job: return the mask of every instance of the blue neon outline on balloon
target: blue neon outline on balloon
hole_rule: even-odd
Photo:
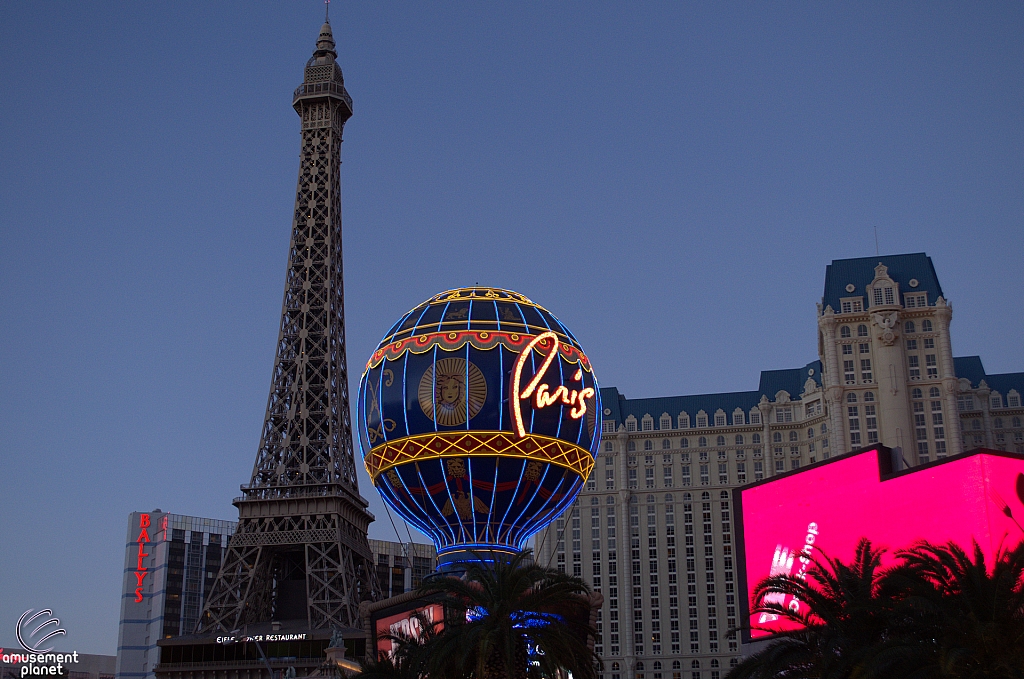
[[[493,514],[494,508],[497,498],[497,489],[499,473],[499,469],[501,457],[495,456],[494,461],[495,467],[494,478],[491,496],[491,501],[488,508],[487,525],[486,534],[493,539],[496,539],[496,532],[493,531]]]
[[[387,492],[381,492],[379,486],[377,486],[383,500],[396,511],[403,520],[413,525],[420,533],[436,542],[432,536],[430,531],[426,524],[420,524],[418,517],[413,516],[404,505],[399,505],[394,497],[395,493],[395,489],[389,484],[385,484],[384,488]],[[399,473],[399,478],[404,488],[406,486]],[[420,508],[413,499],[413,503],[418,509]],[[405,491],[409,492],[407,486]]]
[[[536,530],[527,535],[525,539],[529,539],[534,534],[538,533],[551,523],[557,516],[561,514],[578,499],[579,492],[574,493],[573,489],[578,481],[580,481],[581,491],[583,485],[579,476],[574,474],[569,490],[560,502],[549,508],[546,514],[539,513],[534,517],[538,524]],[[555,490],[561,487],[561,483],[565,481],[565,474]],[[537,520],[538,515],[543,517]]]
[[[551,464],[546,464],[543,473],[538,482],[537,486],[534,491],[529,500],[525,503],[524,507],[512,524],[506,534],[506,541],[507,543],[514,527],[520,524],[523,516],[528,509],[539,492],[540,488],[543,487],[543,483],[551,468]]]
[[[403,519],[408,519],[416,525],[416,520],[423,523],[424,528],[419,530],[430,538],[431,532],[428,526],[433,523],[428,511],[416,501],[415,497],[404,480],[400,471],[396,468],[396,473],[402,486],[411,499],[414,508],[422,512],[424,519],[419,518],[413,512],[407,508],[408,513],[397,508],[398,500],[396,492],[389,482],[385,482],[383,487],[388,489],[392,495],[392,499],[396,504],[396,510]],[[378,489],[382,486],[377,486]]]
[[[562,513],[563,509],[558,508],[570,501],[574,502],[576,498],[572,490],[575,486],[576,481],[579,477],[569,470],[563,469],[563,474],[556,486],[552,491],[552,496],[562,487],[568,477],[572,476],[568,490],[561,501],[549,507],[542,506],[528,521],[522,524],[518,522],[519,528],[517,535],[517,541],[525,542],[529,537],[543,529],[547,523],[543,520]],[[536,524],[535,530],[530,528]],[[521,536],[525,531],[526,537]]]
[[[453,515],[456,519],[459,530],[463,537],[462,541],[465,541],[467,532],[462,520],[457,510],[457,506],[454,500],[445,472],[444,458],[438,457],[440,458],[436,458],[441,468],[441,474],[442,482],[448,495],[450,501],[452,505]]]
[[[475,496],[473,490],[473,476],[471,463],[473,458],[467,455],[466,460],[469,489],[470,505],[470,511],[472,523],[474,540],[475,539],[479,540],[479,537],[475,515]]]
[[[517,496],[521,486],[526,467],[529,461],[529,458],[522,458],[522,467],[520,472],[520,476],[512,493],[512,501],[509,502],[507,506],[504,514],[498,526],[495,536],[495,540],[496,542],[500,541],[502,528],[506,525],[506,521],[511,510],[516,496]]]
[[[438,512],[435,516],[431,516],[431,521],[437,525],[437,535],[443,535],[444,533],[439,524],[436,524],[435,517],[440,516],[445,523],[447,530],[451,532],[452,536],[451,545],[458,542],[455,532],[448,520],[443,518],[443,513],[434,500],[428,486],[422,476],[422,473],[419,467],[419,463],[414,463],[414,467],[417,475],[420,481],[426,497]],[[426,513],[430,516],[429,512]]]

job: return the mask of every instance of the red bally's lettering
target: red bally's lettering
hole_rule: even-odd
[[[569,388],[561,384],[553,390],[547,383],[540,383],[558,353],[558,338],[555,333],[548,331],[538,335],[527,345],[519,356],[514,367],[511,384],[513,418],[517,435],[521,438],[526,436],[521,410],[520,401],[534,396],[534,408],[541,409],[559,403],[570,407],[569,415],[573,419],[580,419],[587,412],[586,399],[596,396],[593,387],[583,387],[578,390]],[[522,372],[529,355],[543,341],[551,341],[552,347],[542,364],[526,387],[520,391]],[[577,369],[572,378],[573,381],[582,383],[583,372],[582,367]]]
[[[151,541],[147,529],[151,524],[151,520],[150,515],[145,513],[140,515],[140,533],[137,539],[138,549],[137,568],[135,572],[138,586],[135,590],[135,603],[142,602],[144,598],[142,593],[143,589],[142,585],[147,571],[142,562],[143,558],[150,555],[143,551],[144,544]],[[164,518],[166,528],[166,517]]]

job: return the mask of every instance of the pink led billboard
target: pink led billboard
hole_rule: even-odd
[[[1002,541],[1012,545],[1024,538],[1019,522],[1024,525],[1024,458],[998,451],[980,450],[892,474],[889,449],[880,447],[828,461],[736,490],[740,521],[740,536],[747,603],[758,582],[773,573],[803,574],[809,565],[806,556],[822,550],[831,557],[850,561],[859,538],[867,536],[873,544],[895,550],[924,539],[937,543],[952,541],[969,548],[975,539],[990,556]],[[782,622],[762,614],[749,618],[752,626],[768,629],[750,633],[754,639],[785,629]],[[779,603],[798,608],[800,603],[787,597]]]

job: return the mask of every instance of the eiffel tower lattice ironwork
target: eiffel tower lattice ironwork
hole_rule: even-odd
[[[373,518],[358,490],[352,443],[344,322],[340,180],[342,130],[352,113],[352,101],[344,86],[329,22],[324,22],[312,57],[306,64],[303,83],[295,90],[293,105],[302,122],[302,146],[281,322],[271,387],[261,439],[250,483],[234,501],[240,520],[200,619],[198,631],[232,631],[246,624],[279,620],[305,620],[309,628],[358,627],[359,602],[378,596],[366,529]]]

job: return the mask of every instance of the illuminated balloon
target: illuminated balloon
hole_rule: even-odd
[[[499,289],[475,287],[442,292],[410,311],[393,326],[372,356],[361,379],[358,400],[359,443],[367,471],[384,500],[411,524],[433,540],[443,569],[474,558],[470,551],[513,554],[523,549],[527,540],[570,506],[591,473],[600,444],[600,396],[592,366],[575,337],[551,313],[518,293]]]

